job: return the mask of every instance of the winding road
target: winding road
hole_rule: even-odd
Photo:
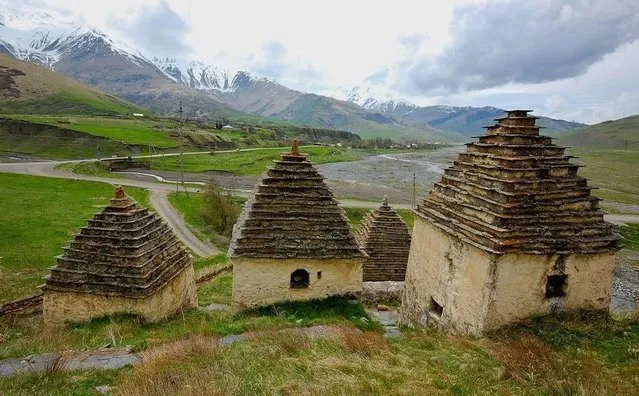
[[[204,257],[220,254],[219,250],[209,243],[199,240],[189,229],[183,218],[173,207],[168,200],[168,193],[175,190],[175,184],[158,183],[120,178],[112,178],[75,174],[54,169],[56,165],[70,161],[49,161],[41,162],[0,163],[0,172],[23,174],[48,177],[101,182],[117,185],[138,187],[149,190],[151,204],[155,210],[167,223],[186,246],[192,250],[194,254]],[[197,192],[200,188],[189,188],[189,191]]]
[[[168,199],[168,190],[154,188],[150,190],[150,201],[151,205],[164,219],[171,227],[181,240],[197,255],[204,257],[220,254],[219,250],[209,243],[202,241],[193,235],[184,221],[181,214],[171,205]]]
[[[157,212],[170,226],[184,243],[196,254],[203,257],[219,254],[219,250],[209,243],[201,241],[190,231],[182,216],[173,207],[168,200],[168,194],[176,188],[175,182],[156,182],[122,178],[94,176],[71,173],[55,169],[57,165],[64,163],[74,163],[86,161],[88,160],[22,162],[0,163],[0,172],[32,175],[48,177],[101,182],[116,185],[129,186],[147,189],[150,191],[150,203]],[[639,223],[639,215],[627,214],[610,214],[605,216],[605,220],[615,224],[626,223]],[[379,202],[344,199],[339,202],[343,207],[372,208],[379,206]],[[188,191],[197,192],[201,190],[203,183],[186,183]],[[180,153],[170,153],[153,155],[139,156],[133,158],[146,158],[176,156]],[[247,197],[251,192],[244,190],[231,190],[232,195]],[[397,209],[411,209],[410,204],[392,204]],[[221,151],[219,152],[228,152],[263,150],[263,147],[238,150]],[[183,155],[207,154],[210,152],[190,152]],[[283,150],[282,146],[268,149]]]

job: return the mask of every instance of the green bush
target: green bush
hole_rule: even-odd
[[[226,192],[214,181],[210,181],[205,188],[203,203],[200,214],[205,223],[209,226],[213,228],[215,232],[223,236],[230,237],[233,227],[239,216],[241,209],[230,194]]]

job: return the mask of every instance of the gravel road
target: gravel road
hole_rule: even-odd
[[[168,200],[168,191],[154,188],[150,190],[150,203],[157,212],[169,225],[181,240],[196,254],[200,256],[205,257],[219,254],[221,252],[209,243],[204,242],[195,237],[184,221],[180,213],[177,212]]]

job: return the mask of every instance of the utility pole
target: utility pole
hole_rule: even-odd
[[[176,192],[179,196],[179,185],[181,182],[188,199],[188,191],[184,183],[183,162],[183,110],[182,103],[180,100],[179,109],[179,127],[178,125],[179,131],[180,148],[179,163],[179,172],[176,178]]]
[[[416,175],[417,174],[413,173],[413,186],[412,197],[412,201],[411,206],[413,210],[415,209],[416,205]]]
[[[182,108],[182,103],[180,100],[179,104],[179,108],[178,110],[179,116],[179,120],[178,127],[180,147],[180,154],[178,158],[178,172],[176,175],[176,193],[179,197],[179,187],[180,177],[179,177],[182,167],[182,134],[181,125],[183,109]]]
[[[100,143],[98,140],[96,148],[96,155],[97,161],[100,161],[101,154],[100,151]]]

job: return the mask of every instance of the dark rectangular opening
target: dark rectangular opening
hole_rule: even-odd
[[[567,275],[547,275],[547,280],[545,294],[545,298],[561,297],[565,297],[565,288],[567,279]]]
[[[310,283],[310,278],[309,274],[306,270],[302,269],[297,269],[291,274],[290,279],[290,288],[300,289],[301,288],[308,288]]]
[[[444,307],[437,302],[431,297],[430,301],[429,312],[439,317],[442,315]]]

